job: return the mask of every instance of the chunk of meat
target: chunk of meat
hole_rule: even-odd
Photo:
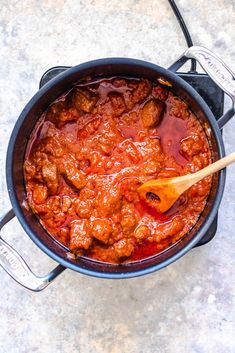
[[[32,160],[36,167],[37,171],[41,170],[41,167],[46,164],[48,163],[48,157],[47,153],[37,150],[36,150],[32,157]]]
[[[67,122],[72,121],[77,119],[78,117],[77,111],[73,109],[68,107],[66,100],[62,100],[52,104],[47,111],[46,116],[48,120],[54,123],[59,126],[60,126]]]
[[[157,99],[151,99],[145,104],[141,111],[141,117],[143,126],[147,128],[151,128],[155,127],[159,124],[164,112],[165,108],[165,103]]]
[[[151,234],[151,231],[148,226],[144,225],[141,225],[135,230],[134,235],[135,237],[138,241],[141,240],[147,239]]]
[[[86,174],[94,173],[99,174],[103,174],[105,173],[105,169],[104,160],[105,158],[102,152],[100,151],[92,151],[89,156],[90,165],[86,170]],[[100,149],[100,146],[99,147]]]
[[[127,85],[127,81],[126,83],[125,79],[117,78],[115,80],[114,78],[113,85],[113,86],[118,88],[121,87],[126,87]]]
[[[64,223],[66,219],[66,215],[62,212],[60,211],[52,212],[48,206],[49,212],[47,213],[47,217],[44,217],[45,224],[50,228],[48,229],[52,229],[56,226],[57,227],[61,227]],[[60,232],[60,230],[58,228],[57,234],[61,233]]]
[[[192,136],[190,136],[186,138],[181,141],[181,152],[187,156],[189,158],[193,157],[195,155],[199,154],[203,149],[203,144],[200,138],[200,136],[196,135]]]
[[[92,239],[88,233],[87,230],[87,226],[86,221],[82,220],[75,220],[71,222],[70,237],[70,245],[69,243],[70,250],[83,249],[87,250],[91,245],[92,243]]]
[[[129,177],[125,177],[125,178],[121,180],[121,190],[122,194],[128,202],[138,202],[139,198],[138,191],[137,193],[137,189],[141,184],[141,183],[138,178]]]
[[[124,200],[123,205],[121,212],[122,217],[121,220],[121,225],[123,234],[127,235],[131,235],[133,232],[138,222],[138,215],[134,206],[132,203],[129,203],[125,201]]]
[[[83,218],[87,218],[91,217],[92,214],[94,209],[94,201],[89,199],[85,200],[78,200],[76,203],[76,212],[79,217]]]
[[[50,163],[45,165],[42,168],[42,175],[48,187],[48,188],[52,194],[55,194],[57,191],[59,184],[57,168],[55,164]]]
[[[76,162],[71,158],[69,159],[68,157],[67,161],[65,158],[62,162],[60,166],[60,168],[62,173],[65,177],[68,182],[77,189],[79,190],[83,188],[86,184],[86,179],[84,174],[80,171],[78,169],[75,165]]]
[[[151,88],[150,82],[146,80],[141,80],[138,84],[135,90],[133,91],[132,98],[133,103],[138,103],[142,101],[147,97],[150,92]]]
[[[110,220],[108,219],[96,219],[92,221],[90,225],[91,233],[92,236],[102,242],[106,244],[107,243],[112,232],[112,224]]]
[[[167,90],[160,86],[157,86],[153,88],[152,93],[154,97],[162,101],[166,101],[168,97],[168,93],[169,93]]]
[[[63,212],[67,212],[69,209],[72,203],[72,201],[70,197],[65,195],[65,196],[62,197],[62,210]]]
[[[115,142],[108,138],[106,134],[104,134],[100,136],[98,140],[99,146],[102,152],[103,152],[108,155],[112,152],[115,146]]]
[[[102,130],[102,132],[99,137],[98,140],[98,146],[101,150],[103,152],[106,154],[110,154],[113,150],[114,148],[123,138],[114,121],[113,120],[110,124],[104,123]]]
[[[120,191],[118,187],[114,187],[103,191],[100,195],[98,199],[98,203],[100,215],[107,216],[111,215],[117,211],[121,208],[122,196]]]
[[[59,100],[61,101],[51,104],[47,111],[47,112],[46,116],[49,121],[56,122],[58,119],[60,115],[66,107],[66,104],[64,100]]]
[[[123,122],[125,127],[127,128],[138,121],[139,117],[136,111],[131,111],[131,112],[123,114],[120,118],[120,121]],[[124,128],[122,131],[122,133],[124,136],[129,135],[129,131]]]
[[[54,156],[59,158],[61,157],[67,152],[64,145],[64,141],[61,138],[61,136],[57,129],[53,128],[49,128],[51,129],[48,129],[48,135],[47,137],[43,139],[41,149],[47,156],[49,155]],[[48,159],[47,162],[48,164]]]
[[[73,93],[73,97],[72,100],[73,104],[77,110],[78,112],[89,113],[91,112],[95,105],[98,99],[98,97],[93,95],[91,95],[91,93],[86,90],[83,90],[76,88]]]
[[[73,166],[70,166],[68,170],[66,170],[66,176],[69,181],[75,188],[79,190],[79,189],[83,188],[86,184],[86,179],[84,175],[78,169]]]
[[[94,185],[93,185],[92,181],[88,182],[85,188],[84,188],[80,191],[79,196],[80,200],[86,201],[88,199],[94,200],[96,197],[98,192]]]
[[[179,118],[184,120],[188,118],[190,114],[188,109],[188,105],[177,97],[173,96],[173,94],[171,93],[169,93],[168,104],[169,109],[169,113],[173,115],[174,117]]]
[[[32,197],[33,197],[33,201],[37,204],[41,204],[45,202],[47,198],[48,194],[48,190],[46,186],[41,184],[37,184],[35,183],[34,185]]]
[[[184,226],[184,222],[181,216],[175,216],[173,219],[166,223],[160,224],[158,226],[156,230],[155,237],[155,241],[160,242],[161,240],[171,236],[173,236],[178,233],[182,230]]]
[[[133,240],[130,238],[125,238],[120,240],[113,245],[116,256],[120,259],[119,260],[129,257],[132,253],[134,249],[134,247]]]
[[[113,92],[109,94],[109,96],[112,106],[114,115],[116,116],[120,116],[126,109],[126,105],[124,99],[122,95],[118,93]]]
[[[137,224],[137,220],[135,216],[133,215],[126,215],[122,217],[121,224],[122,229],[123,233],[123,234],[127,235],[132,233],[135,228]]]
[[[35,176],[36,172],[36,168],[34,164],[28,160],[26,160],[24,164],[24,169],[26,174],[27,180],[29,180],[33,178]]]
[[[87,171],[90,166],[90,160],[88,159],[83,159],[85,160],[80,160],[79,163],[79,169],[86,174]]]
[[[53,213],[57,214],[61,212],[61,200],[60,196],[53,196],[49,198],[48,203],[49,208]]]
[[[61,239],[63,243],[67,244],[69,240],[69,229],[66,227],[61,227],[60,230],[59,235],[60,233],[60,239]]]
[[[160,169],[162,165],[161,162],[156,159],[149,159],[149,160],[143,163],[143,173],[146,175],[153,175],[157,174],[157,173]]]

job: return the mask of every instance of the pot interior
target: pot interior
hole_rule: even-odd
[[[132,59],[102,59],[71,68],[48,83],[32,98],[21,114],[15,126],[10,140],[7,157],[7,180],[9,193],[14,210],[23,227],[34,242],[45,252],[63,265],[77,271],[100,277],[120,278],[130,277],[147,273],[165,266],[181,256],[198,242],[209,228],[217,211],[223,190],[224,182],[224,172],[218,173],[213,176],[212,188],[206,206],[197,223],[184,238],[163,252],[143,260],[120,265],[108,264],[80,257],[75,260],[69,257],[65,248],[51,237],[40,224],[35,215],[25,207],[26,192],[24,183],[23,166],[25,152],[28,140],[34,126],[40,116],[55,99],[74,85],[90,77],[92,79],[105,77],[120,76],[145,78],[151,81],[155,81],[160,78],[168,81],[172,86],[171,91],[185,101],[200,121],[209,139],[212,153],[212,157],[214,161],[224,155],[222,139],[214,117],[205,103],[191,87],[176,75],[156,65]]]

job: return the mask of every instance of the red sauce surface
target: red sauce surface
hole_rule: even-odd
[[[183,237],[194,225],[205,206],[211,185],[211,178],[207,177],[184,193],[168,212],[161,214],[138,197],[137,188],[144,182],[152,179],[182,175],[194,172],[211,163],[211,154],[206,136],[201,125],[185,103],[160,85],[143,79],[109,78],[78,85],[54,102],[42,116],[34,128],[28,144],[24,165],[27,196],[29,205],[47,231],[76,255],[81,255],[107,262],[116,263],[141,259],[162,251]]]

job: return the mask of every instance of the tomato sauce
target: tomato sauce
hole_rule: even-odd
[[[211,155],[208,141],[201,125],[185,102],[174,96],[170,90],[157,83],[141,79],[115,77],[78,84],[55,101],[40,118],[31,135],[25,156],[24,169],[28,204],[48,233],[77,256],[81,255],[105,262],[116,263],[139,260],[163,251],[187,234],[197,221],[205,206],[211,186],[211,177],[207,177],[193,186],[180,197],[170,210],[162,215],[138,196],[137,189],[142,183],[152,179],[177,176],[195,172],[211,163]]]

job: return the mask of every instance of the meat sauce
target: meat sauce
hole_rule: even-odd
[[[84,256],[105,262],[116,263],[141,259],[163,251],[183,237],[194,225],[205,206],[211,185],[211,177],[207,177],[186,191],[168,212],[161,214],[139,197],[137,189],[142,183],[152,179],[177,176],[195,172],[208,165],[211,161],[210,149],[204,130],[186,103],[172,94],[170,90],[157,83],[153,83],[144,79],[133,79],[116,77],[78,84],[52,104],[40,118],[31,135],[26,152],[24,167],[28,203],[48,233],[65,246],[76,256]]]

